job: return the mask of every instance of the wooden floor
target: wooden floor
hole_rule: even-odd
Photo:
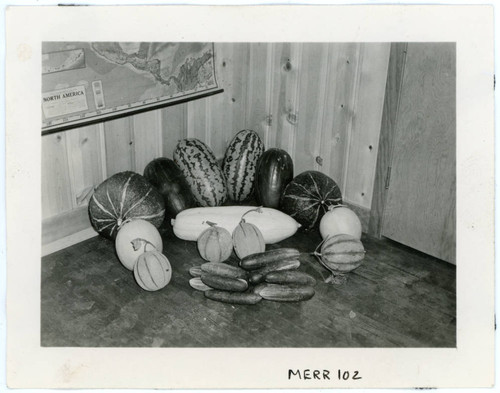
[[[309,301],[297,303],[283,303],[263,301],[253,306],[228,305],[209,300],[189,286],[189,268],[203,263],[198,254],[195,243],[176,239],[168,225],[160,229],[164,242],[164,253],[170,260],[174,273],[171,283],[159,292],[146,292],[135,283],[133,273],[123,267],[117,259],[112,241],[97,237],[42,258],[41,309],[41,346],[105,347],[456,347],[456,270],[454,266],[427,256],[387,240],[380,240],[365,236],[361,239],[367,252],[364,264],[349,275],[347,283],[339,286],[322,282],[329,275],[310,254],[322,240],[317,232],[299,233],[281,243],[267,248],[296,247],[301,251],[301,269],[318,279],[315,296]],[[234,254],[229,263],[237,264]]]

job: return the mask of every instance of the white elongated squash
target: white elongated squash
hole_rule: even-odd
[[[221,206],[217,207],[200,207],[187,209],[177,214],[176,218],[171,220],[174,234],[180,239],[192,241],[196,241],[202,232],[206,229],[210,227],[210,223],[214,223],[226,229],[231,233],[240,222],[243,215],[246,222],[256,225],[262,233],[264,240],[266,244],[271,244],[279,242],[295,234],[300,225],[297,221],[288,215],[276,209],[262,207],[258,208],[254,206]]]

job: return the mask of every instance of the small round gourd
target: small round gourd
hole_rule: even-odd
[[[163,244],[161,236],[157,228],[149,222],[141,219],[136,219],[123,224],[119,230],[115,240],[115,247],[118,258],[123,265],[129,270],[133,270],[138,257],[145,252],[154,250],[162,252],[163,248]]]
[[[232,236],[233,244],[236,255],[241,259],[248,255],[265,251],[265,242],[262,233],[256,225],[245,221],[244,216],[251,211],[259,211],[259,208],[247,211],[242,217],[240,222],[233,231]]]
[[[140,287],[147,291],[156,291],[162,289],[170,282],[172,275],[172,269],[168,258],[160,252],[156,251],[149,251],[140,255],[134,267],[134,276],[136,281]]]
[[[320,233],[323,239],[341,234],[347,234],[361,240],[362,230],[362,225],[356,213],[344,205],[332,205],[321,219],[319,227]]]
[[[365,255],[365,250],[361,241],[353,236],[346,234],[340,234],[335,236],[329,237],[320,244],[321,248],[320,252],[315,251],[314,254],[326,268],[330,270],[334,274],[345,274],[359,267],[363,262]]]
[[[231,235],[225,228],[219,227],[214,223],[209,222],[210,227],[203,231],[200,235],[197,241],[197,246],[201,257],[208,262],[214,262],[218,263],[223,262],[229,258],[233,249],[233,243]]]

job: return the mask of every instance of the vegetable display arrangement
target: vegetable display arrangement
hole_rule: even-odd
[[[323,240],[312,254],[332,274],[325,282],[345,283],[346,274],[360,266],[364,260],[365,252],[361,239],[361,222],[355,213],[342,203],[342,194],[336,182],[328,176],[318,171],[308,170],[294,177],[292,157],[285,151],[277,148],[265,149],[260,136],[252,130],[241,130],[233,136],[220,165],[209,146],[194,137],[180,140],[173,153],[173,159],[163,157],[152,160],[144,169],[144,176],[128,171],[115,174],[98,186],[89,202],[88,210],[91,224],[99,234],[114,241],[118,258],[125,268],[132,271],[139,286],[148,291],[156,291],[168,285],[173,274],[169,259],[163,254],[163,243],[158,228],[168,216],[174,235],[182,240],[195,241],[200,256],[206,263],[190,271],[193,278],[190,283],[193,288],[204,291],[207,298],[237,304],[255,304],[263,299],[278,301],[304,301],[314,296],[314,278],[300,271],[299,251],[293,248],[279,248],[266,251],[266,245],[278,243],[294,235],[299,230],[319,230]],[[238,267],[225,264],[234,251],[240,262]],[[244,204],[253,197],[261,206],[257,207]]]

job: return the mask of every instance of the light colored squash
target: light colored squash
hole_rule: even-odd
[[[197,247],[201,257],[206,261],[218,263],[226,261],[231,255],[233,248],[233,243],[231,235],[227,230],[213,223],[211,226],[202,232],[197,241]]]
[[[168,285],[172,276],[172,269],[168,258],[160,252],[156,251],[149,251],[144,253],[138,258],[134,268],[134,276],[139,286],[145,290],[150,291],[156,291],[161,289]]]
[[[222,227],[232,233],[239,224],[242,216],[246,213],[245,220],[248,223],[254,224],[260,231],[266,244],[276,243],[294,235],[300,226],[300,224],[288,215],[276,209],[262,207],[257,211],[248,212],[252,210],[256,210],[256,206],[220,206],[216,207],[204,207],[187,209],[178,214],[175,219],[171,220],[174,234],[180,239],[192,241],[196,241],[202,232],[206,229],[210,227],[209,222],[216,222],[218,226]]]
[[[133,270],[138,257],[143,253],[147,251],[157,251],[162,252],[163,248],[163,244],[161,236],[157,228],[149,222],[141,219],[137,219],[128,222],[122,225],[115,240],[115,247],[118,258],[123,265],[129,270]]]
[[[360,220],[354,211],[343,205],[332,205],[321,219],[319,227],[320,233],[323,239],[341,234],[347,234],[361,240],[362,230],[362,225]]]
[[[256,225],[246,222],[243,218],[239,224],[234,230],[232,236],[235,253],[241,259],[249,255],[257,253],[261,253],[265,251],[265,242],[262,233]]]

